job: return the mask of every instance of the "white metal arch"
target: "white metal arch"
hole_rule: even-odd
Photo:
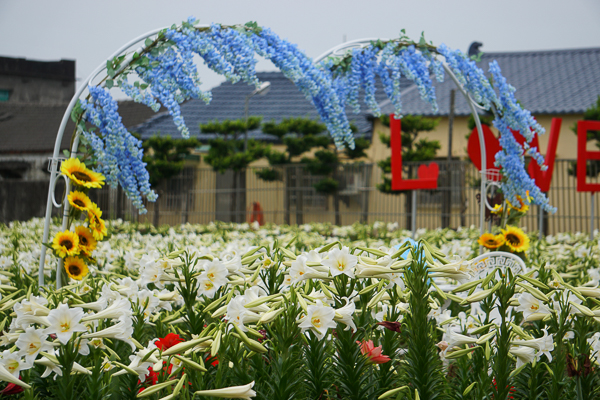
[[[106,69],[106,61],[99,65],[83,83],[72,98],[64,114],[56,137],[53,155],[50,160],[50,182],[48,194],[42,243],[48,243],[52,206],[61,207],[55,200],[54,193],[56,183],[59,176],[58,168],[61,143],[67,123],[72,111],[81,95],[87,90],[89,84],[101,73]],[[479,106],[474,102],[447,65],[443,64],[446,71],[466,98],[475,121],[479,137],[481,151],[482,169],[486,166],[486,156],[484,139],[480,120],[476,110]],[[372,38],[364,38],[343,43],[332,48],[315,59],[313,63],[317,63],[331,55],[343,55],[345,51],[354,48],[362,48],[368,46],[372,41],[379,40],[387,41],[390,39]],[[107,58],[109,61],[125,53],[132,47],[140,42],[157,34],[168,27],[150,31],[128,42]],[[484,233],[486,180],[486,174],[482,172],[481,187],[480,218],[480,226],[481,234]],[[63,204],[62,229],[66,230],[69,211],[69,205],[67,198],[70,188],[70,183],[66,178],[66,189]],[[40,287],[44,285],[44,269],[46,254],[46,247],[42,246],[39,265],[38,283]],[[143,45],[127,55],[116,72],[121,72],[133,59],[133,53],[142,53],[147,46]],[[72,158],[76,157],[79,143],[80,132],[77,130],[73,139],[70,156]],[[60,288],[62,284],[61,280],[62,258],[57,268],[56,281],[56,287]],[[205,28],[210,27],[209,25],[199,25],[198,27]]]
[[[485,209],[487,200],[488,172],[486,169],[486,152],[484,138],[480,119],[477,112],[477,108],[483,109],[471,97],[459,81],[447,64],[443,63],[444,70],[446,71],[464,96],[471,110],[472,115],[475,121],[479,139],[481,158],[481,163],[482,169],[480,190],[481,190],[479,224],[481,236],[485,231]],[[336,46],[325,52],[315,59],[313,63],[317,63],[332,55],[338,56],[342,56],[349,50],[355,48],[363,48],[369,46],[371,42],[376,40],[389,41],[389,39],[373,38],[364,38],[346,42]],[[495,108],[491,109],[495,114]]]
[[[60,149],[62,140],[66,126],[72,111],[81,95],[87,90],[89,84],[101,73],[106,69],[106,60],[92,72],[89,77],[85,80],[72,98],[64,114],[60,124],[56,139],[52,158],[50,160],[50,182],[47,202],[43,236],[43,243],[48,243],[49,231],[52,209],[53,205],[58,205],[55,200],[54,195],[55,186],[59,175],[58,169]],[[107,58],[109,61],[125,53],[129,49],[140,42],[157,34],[161,31],[170,27],[165,27],[153,30],[139,36],[128,42]],[[70,187],[68,179],[67,180],[65,195],[63,202],[64,209],[62,223],[62,229],[66,230],[69,211],[69,204],[66,197],[70,191]],[[141,54],[147,47],[143,45],[127,55],[116,72],[120,72],[130,64],[133,59],[133,53]],[[40,259],[38,281],[40,288],[44,283],[44,275],[43,271],[45,263],[46,252],[46,248],[42,246]],[[71,148],[70,158],[74,158],[78,149],[80,132],[76,131]],[[62,258],[57,269],[56,282],[56,288],[61,288],[61,278]],[[201,28],[207,28],[211,25],[197,25]]]

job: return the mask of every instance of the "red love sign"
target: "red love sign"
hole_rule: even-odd
[[[418,167],[417,174],[420,180],[433,180],[437,181],[439,174],[439,167],[436,163],[432,163],[428,165],[422,165]]]
[[[600,121],[578,121],[577,127],[578,145],[577,170],[577,192],[600,192],[600,184],[594,183],[587,183],[586,179],[587,177],[586,169],[588,160],[600,160],[600,151],[591,151],[587,150],[587,131],[591,131],[600,130]]]
[[[553,118],[552,120],[545,163],[548,167],[547,171],[542,171],[540,166],[534,161],[530,162],[528,169],[529,175],[535,179],[536,183],[542,192],[548,192],[550,187],[551,179],[553,174],[554,162],[562,120],[559,118]],[[482,129],[486,152],[486,169],[497,169],[494,164],[495,160],[495,155],[502,149],[498,140],[488,126],[482,124]],[[481,153],[479,141],[479,136],[475,127],[468,140],[467,151],[471,160],[478,170],[481,170]],[[525,138],[518,132],[513,131],[516,140],[522,147],[525,142]],[[537,133],[529,146],[535,147],[539,150],[539,141]]]
[[[439,166],[435,163],[430,163],[429,166],[422,165],[417,169],[418,179],[402,179],[402,154],[401,131],[401,120],[395,119],[393,113],[390,116],[390,129],[391,165],[392,178],[391,187],[392,190],[437,189],[437,180],[439,173]]]

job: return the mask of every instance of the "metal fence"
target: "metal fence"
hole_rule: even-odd
[[[157,203],[147,203],[148,213],[139,216],[120,190],[106,189],[99,191],[96,197],[100,207],[111,217],[158,224],[207,223],[216,220],[231,222],[248,222],[262,214],[265,223],[288,224],[322,222],[346,225],[357,221],[369,223],[376,221],[398,222],[400,227],[411,229],[411,192],[383,193],[376,188],[383,183],[382,170],[375,164],[341,164],[332,177],[340,183],[337,192],[331,196],[318,193],[313,185],[324,177],[310,175],[301,164],[277,167],[279,180],[269,182],[259,179],[255,172],[263,168],[252,168],[236,173],[229,171],[223,175],[206,168],[187,168],[177,177],[158,187],[159,199]],[[479,173],[470,161],[436,161],[440,169],[437,189],[417,191],[416,228],[428,228],[469,226],[478,224],[479,200]],[[557,160],[549,193],[550,203],[558,208],[557,214],[544,215],[544,230],[549,234],[566,231],[589,231],[591,211],[590,194],[576,192],[576,178],[572,173],[574,160]],[[532,231],[538,229],[539,207],[532,207],[520,224]],[[420,163],[405,163],[406,177],[410,175]],[[597,202],[595,216],[600,214]],[[598,181],[597,174],[591,180]]]

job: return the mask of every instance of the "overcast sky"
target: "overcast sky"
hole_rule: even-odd
[[[423,30],[427,40],[466,51],[470,43],[476,40],[484,43],[483,52],[600,47],[600,0],[423,0],[404,1],[306,0],[298,1],[276,0],[215,1],[185,0],[156,1],[110,0],[95,1],[87,0],[0,0],[0,56],[21,57],[38,60],[76,59],[78,81],[83,80],[114,51],[128,41],[150,30],[180,22],[190,16],[194,16],[204,23],[216,22],[230,24],[257,21],[259,25],[269,27],[280,36],[298,44],[309,56],[314,57],[343,41],[369,37],[395,38],[403,27],[409,36],[417,40]],[[216,85],[223,79],[213,74],[202,70],[202,77],[207,89]],[[257,67],[257,71],[273,70],[273,66],[264,60]]]

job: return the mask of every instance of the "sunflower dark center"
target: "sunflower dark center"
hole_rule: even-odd
[[[85,208],[86,204],[81,200],[77,199],[73,201],[74,204],[83,208]]]
[[[69,271],[71,275],[76,276],[80,275],[81,271],[81,269],[79,266],[72,264],[68,266],[68,271]]]
[[[62,240],[60,243],[60,245],[64,247],[68,250],[70,250],[73,246],[73,242],[71,240],[65,239],[67,240]]]
[[[76,171],[71,174],[80,181],[88,182],[92,181],[91,177],[87,174],[84,172],[78,171]]]
[[[487,244],[494,245],[496,244],[496,240],[493,238],[491,238],[487,240]]]
[[[506,240],[512,245],[518,245],[521,243],[520,239],[517,235],[511,234],[507,234],[506,236]]]
[[[79,236],[79,240],[81,244],[86,245],[88,245],[88,241],[86,237],[84,236]]]

